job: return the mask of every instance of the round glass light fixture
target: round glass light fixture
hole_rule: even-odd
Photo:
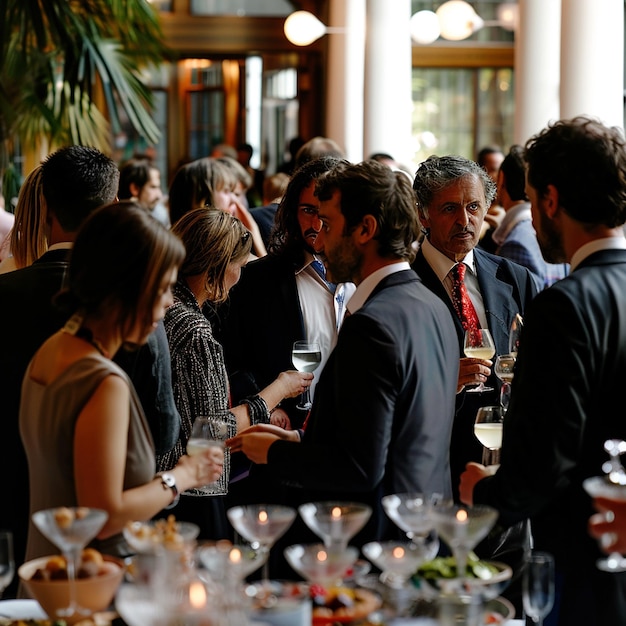
[[[470,36],[484,26],[484,21],[477,15],[472,6],[463,0],[448,0],[437,9],[436,14],[439,20],[442,37],[449,40],[463,40]]]
[[[327,27],[314,15],[307,11],[296,11],[288,16],[284,23],[284,32],[286,37],[292,44],[300,46],[305,46],[309,45],[327,33]]]
[[[424,10],[416,13],[410,18],[410,33],[413,41],[420,44],[429,44],[434,42],[440,35],[440,28],[439,19],[435,12]]]
[[[501,3],[497,8],[497,20],[499,25],[503,28],[510,31],[516,30],[519,19],[519,4],[512,2]]]

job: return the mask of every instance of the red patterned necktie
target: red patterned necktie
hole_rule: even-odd
[[[456,312],[463,326],[464,330],[476,330],[480,328],[480,323],[476,311],[470,298],[464,282],[466,267],[464,263],[460,262],[455,265],[450,271],[453,284],[452,295],[453,304]]]

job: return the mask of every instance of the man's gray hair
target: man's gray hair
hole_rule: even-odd
[[[421,216],[428,218],[428,210],[435,194],[444,189],[457,180],[470,175],[476,176],[482,182],[486,200],[486,208],[491,205],[496,196],[497,187],[484,168],[472,160],[456,155],[449,155],[441,157],[433,155],[419,165],[413,182],[413,186],[416,196],[418,210]]]

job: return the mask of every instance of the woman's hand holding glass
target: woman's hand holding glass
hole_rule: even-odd
[[[199,488],[207,484],[215,483],[219,478],[223,471],[224,459],[224,448],[212,447],[192,456],[187,455],[183,455],[179,460],[173,471],[176,475],[178,491],[181,492],[193,488]]]
[[[276,380],[281,386],[283,398],[289,398],[296,397],[303,393],[310,387],[314,377],[313,373],[305,372],[301,372],[294,370],[289,370],[280,373]]]

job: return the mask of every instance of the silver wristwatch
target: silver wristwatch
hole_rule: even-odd
[[[174,496],[173,501],[169,505],[164,508],[168,509],[173,508],[178,503],[180,496],[176,483],[175,475],[167,472],[160,472],[156,474],[160,479],[162,485],[164,489],[169,489],[173,492]]]

